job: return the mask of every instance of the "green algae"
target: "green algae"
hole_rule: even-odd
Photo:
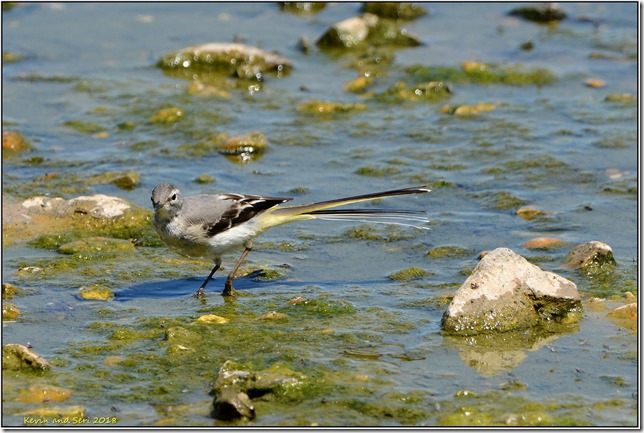
[[[482,200],[483,204],[495,210],[514,210],[527,203],[527,202],[508,191],[499,191],[497,192],[489,192],[470,194],[473,198]]]
[[[362,103],[343,103],[318,100],[313,100],[300,104],[297,108],[298,112],[315,116],[322,119],[331,118],[335,115],[343,115],[366,110],[367,106]]]
[[[87,287],[80,288],[78,293],[78,297],[85,300],[98,300],[105,301],[114,298],[114,294],[109,288],[95,284]]]
[[[366,167],[361,167],[355,170],[355,174],[362,176],[385,177],[392,176],[400,173],[401,171],[399,168],[390,166],[386,167],[378,167],[368,166]]]
[[[419,268],[415,267],[404,269],[400,271],[390,274],[388,278],[395,281],[408,281],[424,277],[429,275],[429,272]]]
[[[49,250],[58,250],[59,247],[63,245],[73,241],[75,237],[71,233],[52,234],[44,234],[37,237],[29,241],[28,244],[34,247]]]
[[[473,252],[466,248],[455,246],[440,246],[432,249],[427,253],[428,258],[432,259],[443,258],[455,258],[468,257],[472,256]]]
[[[557,80],[555,74],[544,68],[527,68],[520,65],[512,65],[508,66],[491,63],[465,62],[461,68],[446,66],[433,66],[413,65],[407,68],[406,72],[419,81],[443,81],[462,84],[492,84],[522,86],[534,85],[541,86],[551,84]]]
[[[95,255],[108,256],[112,253],[116,253],[131,252],[135,250],[135,246],[128,240],[108,238],[95,236],[65,243],[58,248],[59,253],[74,255]]]
[[[376,100],[380,102],[393,103],[403,101],[414,101],[434,103],[442,102],[451,97],[451,88],[447,83],[440,81],[431,81],[409,85],[405,82],[399,81],[392,85],[383,92],[377,95]]]
[[[105,131],[104,127],[96,123],[87,121],[79,120],[70,120],[63,123],[63,125],[76,131],[77,132],[85,134],[93,134]]]
[[[376,227],[366,224],[364,224],[359,226],[350,228],[345,232],[344,236],[351,239],[355,239],[371,241],[392,242],[411,239],[415,236],[414,235],[411,230],[406,230],[398,226],[392,225],[388,225],[385,227]]]

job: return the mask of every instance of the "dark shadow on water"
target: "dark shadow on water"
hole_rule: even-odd
[[[203,278],[190,278],[186,279],[166,280],[137,284],[115,292],[115,301],[126,301],[145,298],[152,299],[162,299],[184,297],[188,297],[194,294],[203,282]],[[338,281],[333,280],[317,281],[278,280],[272,281],[257,281],[252,279],[254,274],[234,280],[234,289],[240,292],[247,292],[274,284],[278,284],[283,287],[289,287],[300,288],[308,286],[323,286],[328,289],[335,288],[342,290],[348,286],[355,285],[361,285],[368,286],[385,282],[384,280]],[[215,278],[210,281],[205,290],[206,296],[221,295],[224,288],[225,278]]]
[[[131,286],[119,291],[115,292],[115,300],[121,301],[125,301],[142,298],[166,298],[190,296],[195,293],[203,282],[203,278],[190,278],[188,279],[166,280],[145,283]],[[225,279],[219,279],[215,278],[209,282],[205,290],[206,295],[221,294],[224,288],[224,283]],[[253,288],[253,282],[243,278],[236,280],[234,286],[236,290],[243,291]]]

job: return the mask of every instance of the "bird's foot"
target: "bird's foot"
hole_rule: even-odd
[[[237,291],[232,287],[232,283],[227,281],[225,285],[225,287],[222,293],[222,296],[235,296],[237,295]]]
[[[196,298],[202,299],[205,295],[204,288],[202,287],[200,287],[192,296]]]

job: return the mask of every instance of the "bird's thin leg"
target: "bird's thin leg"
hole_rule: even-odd
[[[245,248],[244,252],[241,255],[235,266],[227,278],[224,291],[222,293],[223,296],[231,296],[234,294],[233,290],[232,283],[239,268],[241,264],[251,251],[252,249],[252,244],[248,243]]]
[[[220,268],[221,264],[221,260],[222,259],[219,258],[215,259],[215,264],[212,270],[206,279],[197,291],[192,295],[195,297],[201,298],[205,295],[204,290],[209,281],[211,280],[215,272]]]

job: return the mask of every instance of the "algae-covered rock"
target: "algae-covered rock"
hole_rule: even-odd
[[[541,86],[553,83],[556,79],[556,75],[548,69],[542,68],[527,68],[520,65],[511,65],[473,61],[462,62],[461,67],[415,65],[409,66],[406,70],[414,79],[425,81],[446,81],[452,83],[479,84],[495,84],[521,86],[534,85]]]
[[[250,371],[235,362],[227,360],[220,368],[212,390],[214,395],[213,406],[213,416],[218,419],[224,419],[253,418],[255,413],[249,397],[255,398],[270,394],[277,397],[287,397],[305,385],[306,376],[282,365],[276,364],[263,371]]]
[[[582,269],[591,271],[595,270],[612,269],[616,263],[613,254],[611,247],[604,243],[597,241],[591,241],[576,247],[570,252],[565,260],[565,265],[574,269]]]
[[[258,159],[266,150],[268,146],[268,142],[264,134],[260,132],[253,132],[249,134],[232,137],[223,142],[219,143],[217,146],[218,151],[223,154],[229,156],[234,157],[233,161],[244,163]]]
[[[452,93],[451,88],[447,83],[440,81],[431,81],[423,83],[419,83],[413,86],[409,86],[403,82],[397,82],[391,86],[378,96],[378,100],[388,102],[401,100],[430,102],[438,102],[450,98]]]
[[[208,174],[205,174],[205,173],[198,176],[194,179],[194,182],[200,184],[208,184],[214,182],[214,177]]]
[[[541,216],[548,215],[548,213],[531,207],[521,207],[516,211],[516,215],[527,221],[535,220],[534,219]]]
[[[567,17],[566,13],[555,3],[546,3],[538,6],[530,6],[515,8],[510,11],[508,15],[519,17],[529,21],[540,23],[555,23],[561,21]]]
[[[365,13],[360,16],[349,18],[337,23],[331,27],[316,41],[316,45],[320,48],[325,49],[330,49],[353,50],[359,48],[367,48],[376,46],[401,47],[411,47],[420,45],[421,43],[419,39],[400,27],[396,21],[389,19],[380,19],[377,15],[369,13]]]
[[[259,320],[265,320],[269,321],[276,320],[280,320],[288,318],[288,315],[279,312],[273,311],[262,315]]]
[[[397,2],[368,2],[363,4],[362,12],[374,14],[380,17],[405,20],[412,20],[427,14],[427,9],[423,6],[415,3]]]
[[[368,74],[363,74],[363,75],[355,79],[345,83],[344,88],[346,91],[354,93],[361,93],[365,91],[370,86],[374,83],[375,79],[374,75]]]
[[[78,293],[78,297],[85,300],[96,300],[105,301],[114,298],[114,294],[109,288],[95,284],[85,287],[81,287]]]
[[[341,48],[348,49],[357,47],[363,44],[369,35],[370,30],[374,28],[378,22],[378,17],[373,14],[366,13],[361,16],[353,17],[344,20],[337,23],[330,28],[317,40],[316,45],[322,48]]]
[[[50,364],[46,360],[35,353],[25,346],[18,344],[7,344],[3,346],[2,370],[15,370],[13,371],[23,370],[42,371],[50,369]]]
[[[7,154],[24,152],[32,147],[27,140],[19,133],[15,131],[4,131],[2,135],[2,144],[3,156]]]
[[[637,302],[633,302],[616,308],[608,313],[608,317],[617,325],[630,330],[636,331],[638,326],[638,306]]]
[[[424,277],[429,275],[428,272],[420,268],[414,267],[404,269],[400,271],[390,274],[388,278],[395,281],[408,281]]]
[[[14,285],[10,283],[2,283],[2,300],[10,300],[12,299],[14,295],[18,293],[20,289]]]
[[[14,305],[10,303],[3,303],[2,308],[2,321],[12,321],[16,319],[16,318],[20,316],[20,310]]]
[[[243,392],[232,389],[227,389],[218,394],[217,394],[213,402],[213,407],[212,416],[216,419],[227,421],[242,419],[251,420],[255,418],[255,410],[247,394]]]
[[[186,47],[176,52],[165,55],[159,62],[159,66],[163,69],[170,70],[180,69],[188,73],[195,72],[216,72],[241,78],[252,78],[267,72],[273,72],[281,75],[291,70],[292,64],[290,60],[278,54],[237,43],[207,43],[202,45]]]
[[[440,108],[440,112],[451,114],[458,116],[474,116],[486,112],[494,110],[497,106],[497,104],[491,103],[480,102],[472,105],[462,105],[452,106],[446,105]]]
[[[361,103],[342,103],[314,100],[299,105],[297,109],[300,112],[316,115],[325,116],[333,114],[342,114],[366,110],[366,105]]]
[[[102,184],[109,183],[114,185],[123,190],[133,190],[140,182],[140,176],[137,172],[130,170],[131,171],[117,172],[116,173],[110,172],[99,175],[91,176],[86,183],[91,184],[95,184],[97,183]]]
[[[192,95],[196,95],[204,97],[215,97],[223,99],[227,99],[231,97],[231,95],[228,91],[221,87],[213,84],[207,84],[202,82],[198,80],[194,80],[188,85],[187,89],[187,93]]]
[[[627,104],[630,103],[635,103],[637,100],[637,96],[633,94],[629,93],[613,93],[608,95],[603,99],[607,102],[618,103],[623,103]]]
[[[183,118],[185,114],[184,111],[177,107],[168,107],[159,110],[153,114],[150,118],[150,123],[157,124],[163,124],[168,125],[173,124],[177,122]]]
[[[461,247],[457,246],[441,246],[431,249],[427,254],[428,258],[432,259],[445,258],[450,258],[467,257],[471,255],[472,251],[466,248]]]
[[[283,11],[297,14],[303,16],[309,16],[317,13],[321,11],[326,7],[327,3],[325,2],[281,2],[280,7]]]
[[[21,391],[17,400],[22,402],[33,403],[56,402],[61,402],[70,398],[72,394],[71,390],[45,384],[34,384]]]
[[[79,255],[101,255],[113,253],[130,252],[135,250],[135,246],[128,240],[100,237],[96,236],[82,239],[66,243],[57,248],[59,252],[64,254]]]
[[[574,283],[556,274],[542,270],[507,248],[498,248],[486,254],[456,293],[442,319],[442,329],[448,332],[464,335],[472,335],[495,332],[504,332],[536,326],[551,326],[555,324],[567,325],[579,320],[581,308],[580,296]]]

